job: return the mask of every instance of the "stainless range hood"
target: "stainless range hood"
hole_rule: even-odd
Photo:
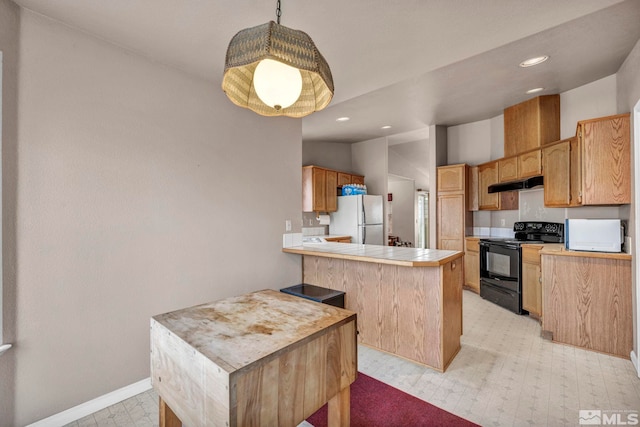
[[[490,185],[488,188],[488,193],[496,193],[508,191],[514,191],[531,188],[543,185],[543,176],[535,176],[527,179],[496,184]]]

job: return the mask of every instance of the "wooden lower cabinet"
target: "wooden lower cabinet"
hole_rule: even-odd
[[[522,299],[523,309],[528,311],[533,317],[542,318],[542,292],[541,273],[540,250],[543,246],[526,244],[522,246]]]
[[[351,237],[347,236],[342,236],[338,237],[325,237],[325,240],[328,242],[341,243],[351,243]]]
[[[358,342],[405,358],[443,372],[460,349],[460,337],[462,333],[462,295],[463,273],[462,258],[457,258],[438,266],[428,267],[411,267],[380,263],[303,255],[303,282],[345,292],[345,309],[357,312]]]
[[[479,293],[480,289],[480,279],[479,268],[480,264],[479,247],[479,238],[475,237],[467,237],[465,240],[464,277],[464,285],[476,293]]]
[[[619,254],[585,253],[569,251],[554,252],[543,249],[541,253],[543,281],[543,307],[542,328],[544,333],[551,336],[554,341],[629,359],[633,348],[631,256],[627,254]]]

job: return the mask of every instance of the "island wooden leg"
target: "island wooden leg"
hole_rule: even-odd
[[[182,427],[182,424],[180,420],[162,398],[161,396],[159,399],[159,427]]]
[[[330,399],[328,403],[328,419],[327,421],[328,427],[350,427],[350,386],[347,386],[336,394],[333,398]]]

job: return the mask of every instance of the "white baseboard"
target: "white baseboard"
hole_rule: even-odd
[[[633,350],[632,350],[630,354],[630,358],[633,364],[635,369],[638,376],[639,377],[640,377],[640,373],[638,357]]]
[[[49,417],[28,425],[27,427],[60,427],[80,419],[95,412],[99,411],[136,395],[151,389],[151,382],[149,377],[136,383],[126,386],[114,391]]]

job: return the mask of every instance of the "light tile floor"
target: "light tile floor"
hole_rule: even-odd
[[[610,417],[619,411],[624,422],[630,411],[640,411],[640,383],[631,361],[549,342],[540,337],[541,328],[538,322],[526,316],[518,316],[482,299],[476,294],[464,291],[464,304],[462,348],[445,373],[440,373],[400,358],[362,346],[358,348],[358,370],[453,413],[483,426],[575,426],[579,424],[578,410],[601,410]],[[68,427],[93,426],[158,426],[158,396],[152,391],[148,391],[72,423]]]

